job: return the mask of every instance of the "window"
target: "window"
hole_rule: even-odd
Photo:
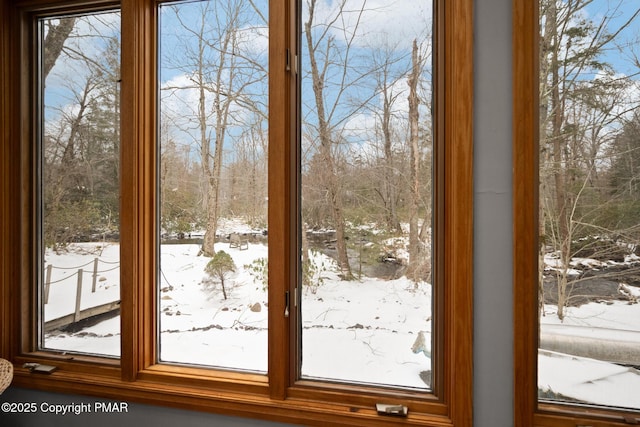
[[[39,19],[38,83],[39,94],[38,171],[38,187],[40,208],[38,257],[41,261],[39,296],[41,337],[39,347],[43,349],[120,356],[119,338],[120,334],[118,318],[120,295],[119,252],[119,133],[120,15],[115,11]],[[109,331],[101,331],[107,324]]]
[[[515,2],[514,25],[514,89],[514,133],[515,272],[515,322],[516,403],[523,407],[516,417],[518,425],[621,425],[637,423],[640,403],[633,398],[640,386],[637,380],[637,337],[640,325],[634,324],[638,288],[633,280],[637,266],[634,250],[638,222],[635,216],[635,185],[633,131],[637,116],[637,62],[632,60],[637,49],[638,8],[635,2],[570,2],[541,0],[537,2]]]
[[[159,6],[158,42],[159,96],[159,129],[160,246],[159,317],[159,361],[207,365],[266,373],[267,369],[268,265],[268,156],[269,152],[268,117],[268,2],[264,1],[213,1],[164,3]]]
[[[348,382],[376,384],[425,390],[431,388],[433,331],[432,324],[432,185],[433,125],[430,101],[432,97],[432,5],[428,2],[380,2],[375,8],[364,2],[326,2],[312,0],[302,2],[301,29],[301,243],[301,377]]]
[[[394,425],[397,419],[376,413],[376,402],[406,405],[408,425],[465,425],[471,423],[472,338],[472,164],[472,9],[470,0],[378,4],[375,8],[365,2],[167,1],[138,0],[55,3],[43,1],[2,2],[2,121],[2,280],[2,355],[16,363],[15,384],[51,390],[77,389],[90,394],[304,424]],[[82,141],[112,151],[97,164],[117,168],[117,173],[81,177],[110,187],[91,193],[109,197],[110,208],[98,211],[96,224],[71,230],[50,220],[47,197],[54,180],[42,179],[51,170],[46,149],[56,127],[47,123],[47,109],[63,110],[76,119],[82,106],[56,103],[54,85],[42,80],[41,61],[46,28],[72,19],[80,43],[93,43],[85,54],[67,38],[60,51],[83,63],[68,85],[79,89],[95,68],[100,85],[82,130],[92,137]],[[110,336],[90,336],[102,350],[61,345],[45,331],[47,316],[39,317],[46,293],[47,229],[71,234],[67,247],[119,245],[117,330]],[[408,240],[417,246],[408,252],[411,280],[364,280],[378,263],[401,277],[400,256]],[[370,362],[373,370],[352,365],[344,375],[339,369],[345,349]],[[60,369],[48,376],[34,376],[21,366],[27,362],[53,364]],[[402,30],[381,24],[400,11],[407,13]],[[320,227],[335,250],[316,240]],[[380,235],[381,225],[398,228],[395,235]],[[80,222],[92,213],[88,207],[72,216]],[[78,199],[96,207],[105,201],[82,196]],[[97,272],[96,286],[112,283]],[[71,192],[85,191],[77,178]],[[116,342],[110,351],[102,343],[108,338]],[[60,172],[75,173],[66,161]],[[89,23],[85,34],[77,21]],[[88,149],[82,156],[101,154]]]

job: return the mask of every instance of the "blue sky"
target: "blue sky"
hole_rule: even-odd
[[[638,66],[631,62],[632,47],[627,43],[635,43],[634,49],[636,53],[640,53],[640,15],[637,15],[616,37],[616,43],[611,45],[604,57],[605,61],[611,64],[617,73],[621,73],[627,75],[632,75],[639,72]],[[609,18],[608,28],[610,33],[616,32],[630,19],[637,13],[640,8],[640,1],[636,0],[595,0],[586,7],[589,18],[593,20],[597,26],[605,16]]]
[[[375,115],[370,111],[380,107],[380,99],[376,91],[376,83],[373,75],[366,76],[374,58],[384,56],[383,51],[397,59],[393,68],[389,83],[397,97],[395,109],[396,117],[406,116],[408,84],[402,75],[409,68],[411,43],[416,37],[420,42],[423,55],[430,57],[431,18],[431,3],[408,0],[346,0],[343,8],[345,12],[340,19],[335,20],[340,0],[318,0],[316,14],[314,36],[317,41],[322,33],[326,30],[323,46],[331,37],[334,49],[331,57],[339,62],[344,59],[346,39],[356,33],[349,56],[349,69],[345,85],[342,81],[343,68],[337,63],[328,68],[325,89],[326,109],[331,110],[340,96],[339,102],[335,107],[334,123],[351,127],[350,138],[368,139],[372,137],[371,129],[375,124]],[[179,5],[182,24],[177,18],[173,8],[169,4],[161,7],[160,44],[160,86],[189,86],[189,50],[195,45],[197,39],[192,32],[201,26],[202,2],[186,2]],[[241,29],[252,40],[244,46],[245,54],[255,57],[266,66],[268,47],[268,33],[262,18],[268,16],[267,0],[255,0],[251,3],[246,0],[242,3],[246,6]],[[182,128],[190,126],[192,134],[186,137],[184,130],[173,129],[175,138],[197,142],[195,123],[185,124],[186,117],[195,115],[198,101],[196,90],[183,89],[178,91],[161,91],[164,100],[161,107],[166,113],[176,117],[181,116]],[[309,62],[304,33],[301,42],[302,51],[301,65],[303,116],[308,117],[310,125],[318,121],[314,117],[314,96],[309,77]],[[218,22],[210,16],[205,22],[209,39],[214,39]],[[257,97],[266,94],[266,78],[261,82],[255,84],[252,90]],[[308,19],[307,0],[302,0],[303,7],[301,19],[304,23]],[[230,138],[237,138],[241,130],[231,128]],[[429,79],[430,58],[426,63],[425,79]],[[226,12],[222,10],[215,13],[216,17],[223,18]],[[367,99],[369,103],[365,109],[357,107]],[[217,57],[215,52],[208,55],[214,63]],[[325,62],[319,54],[320,66]],[[252,8],[257,6],[259,14]]]

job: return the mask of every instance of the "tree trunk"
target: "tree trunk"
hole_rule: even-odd
[[[391,102],[386,85],[387,79],[385,74],[383,96],[383,108],[382,129],[384,141],[384,183],[385,197],[386,219],[385,217],[387,228],[391,231],[401,233],[402,229],[397,214],[397,189],[395,179],[396,175],[392,147],[391,122]]]
[[[203,239],[202,252],[207,256],[213,256],[215,252],[215,239],[217,232],[217,225],[220,208],[220,192],[223,158],[223,150],[229,118],[229,109],[233,99],[234,79],[235,73],[233,56],[228,53],[235,48],[235,21],[232,20],[224,30],[224,36],[221,43],[215,77],[215,87],[211,88],[206,86],[204,76],[204,67],[207,66],[204,56],[204,51],[206,43],[205,36],[201,31],[198,38],[199,47],[198,68],[198,82],[200,98],[199,107],[199,113],[202,161],[207,185],[207,222],[205,234]],[[207,132],[207,118],[205,104],[205,89],[213,89],[214,94],[213,109],[216,119],[214,131],[214,151],[212,157],[210,149],[210,138]],[[222,88],[227,88],[228,93],[222,94]]]
[[[410,193],[409,216],[409,263],[407,272],[407,276],[417,282],[420,278],[421,274],[420,267],[423,262],[421,259],[421,253],[418,223],[420,192],[419,167],[419,101],[417,93],[417,87],[420,74],[420,59],[418,53],[417,41],[414,39],[412,51],[412,70],[408,78],[409,90],[409,121],[410,169]]]
[[[197,73],[196,71],[195,82],[197,85],[199,98],[198,103],[198,121],[200,134],[199,139],[201,161],[203,176],[206,186],[205,195],[206,223],[201,252],[206,256],[212,257],[215,253],[215,240],[217,229],[217,219],[216,194],[214,175],[214,170],[215,166],[211,162],[211,148],[207,122],[204,74],[204,53],[205,45],[202,33],[198,39]]]
[[[335,159],[332,154],[332,137],[330,128],[327,122],[324,103],[324,74],[319,69],[315,54],[315,50],[312,37],[311,24],[313,20],[315,5],[315,0],[312,0],[309,9],[309,19],[305,24],[305,28],[315,101],[319,132],[319,154],[325,169],[326,178],[322,180],[325,186],[336,233],[337,262],[342,274],[343,279],[350,281],[353,277],[347,253],[345,226],[345,221],[343,213],[342,190],[340,186]],[[330,40],[326,49],[330,49]]]
[[[551,57],[550,61],[551,83],[551,133],[550,137],[552,142],[551,160],[553,167],[553,181],[555,189],[554,219],[557,225],[556,238],[559,243],[561,270],[558,275],[557,287],[558,307],[557,315],[561,321],[564,317],[564,308],[566,304],[567,270],[569,266],[570,257],[569,216],[565,171],[563,153],[565,149],[566,141],[562,131],[564,119],[564,107],[560,92],[560,78],[559,47],[560,39],[557,28],[557,7],[554,1],[550,6],[547,18],[553,25],[548,27],[553,31],[551,38]]]
[[[44,50],[43,61],[42,80],[45,81],[49,73],[55,64],[62,51],[65,42],[73,29],[75,22],[75,18],[61,18],[58,25],[49,25],[47,35],[44,42]]]

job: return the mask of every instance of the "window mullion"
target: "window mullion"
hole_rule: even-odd
[[[291,58],[291,52],[295,52],[294,38],[292,37],[293,1],[285,0],[271,0],[269,6],[269,164],[269,205],[268,209],[269,233],[269,296],[268,338],[269,352],[268,372],[270,387],[270,394],[273,399],[285,399],[286,389],[291,382],[295,364],[291,331],[296,319],[293,292],[295,285],[295,252],[297,248],[294,230],[297,223],[295,211],[296,197],[296,183],[294,162],[296,161],[294,130],[296,126],[294,98],[295,94],[295,74],[291,67],[287,70],[287,57]]]
[[[121,273],[122,371],[123,379],[134,380],[139,371],[155,363],[156,343],[156,308],[155,297],[156,259],[156,192],[155,187],[156,165],[156,100],[156,69],[155,52],[156,22],[155,3],[150,0],[133,0],[122,4],[122,64],[121,131],[122,135],[121,154],[122,169],[121,230],[122,239],[121,254]]]

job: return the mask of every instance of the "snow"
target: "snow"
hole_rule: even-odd
[[[306,378],[321,378],[331,380],[381,384],[423,389],[429,388],[419,375],[431,369],[431,360],[422,353],[415,354],[410,350],[420,330],[431,336],[431,286],[426,283],[415,284],[405,278],[386,280],[372,278],[350,281],[340,281],[334,262],[326,256],[312,251],[312,259],[316,267],[313,279],[314,286],[304,288],[301,294],[303,334],[302,375]],[[160,342],[159,357],[161,362],[198,365],[266,373],[268,358],[267,328],[268,306],[267,290],[257,276],[243,267],[267,256],[267,245],[251,242],[248,251],[230,247],[224,243],[219,243],[216,248],[231,254],[237,269],[226,281],[228,299],[223,299],[220,284],[207,278],[204,269],[210,258],[198,256],[199,246],[194,244],[162,245],[159,305]],[[74,333],[56,331],[45,336],[45,347],[49,349],[115,356],[119,355],[119,316]],[[74,312],[76,279],[58,282],[51,291],[49,304],[45,305],[46,321]],[[98,288],[94,294],[90,294],[90,281],[83,287],[83,309],[89,303],[100,304],[118,299],[118,287],[112,285],[119,272],[115,271]],[[93,261],[94,244],[76,244],[70,253],[61,255],[47,255],[48,262],[57,265],[74,266]],[[112,245],[102,251],[112,259],[118,245]]]
[[[326,256],[312,252],[315,265],[314,286],[304,288],[301,295],[302,313],[302,373],[303,378],[388,385],[425,390],[430,387],[422,379],[431,368],[431,359],[423,354],[410,351],[419,331],[426,333],[428,345],[431,337],[431,286],[427,283],[415,284],[404,277],[394,280],[367,278],[351,281],[340,281],[334,262]],[[217,250],[224,250],[232,256],[237,268],[227,280],[228,299],[224,301],[219,283],[207,279],[204,268],[210,258],[198,256],[199,246],[193,244],[161,245],[161,278],[159,298],[160,344],[159,355],[162,362],[205,366],[262,373],[267,371],[267,344],[268,291],[258,275],[243,267],[267,257],[267,245],[251,242],[247,251],[229,247],[224,243],[217,244]],[[611,363],[544,350],[539,350],[539,388],[584,403],[640,409],[640,375],[636,369]],[[118,258],[118,245],[75,244],[67,254],[46,253],[46,262],[54,265],[49,301],[44,310],[45,320],[51,320],[74,311],[78,266],[87,264],[82,293],[82,308],[119,299],[119,269],[109,269]],[[544,306],[545,314],[541,319],[541,332],[615,340],[640,340],[640,305],[621,301],[610,301],[567,308],[564,322],[559,321],[552,305]],[[119,357],[119,317],[115,317],[74,333],[56,331],[45,336],[45,348]],[[91,274],[94,259],[99,252],[101,260],[95,294],[91,292]],[[638,288],[626,286],[629,292],[638,295]],[[581,265],[589,264],[590,260],[578,260]]]
[[[545,305],[545,314],[540,321],[543,328],[546,324],[585,326],[597,328],[603,328],[615,330],[625,330],[640,331],[640,304],[630,304],[624,301],[612,301],[604,303],[598,303],[594,302],[577,307],[565,307],[565,318],[562,323],[556,315],[556,307],[551,305]]]
[[[640,396],[638,392],[640,385],[640,374],[638,370],[600,361],[541,350],[538,359],[538,384],[541,389],[552,391],[582,402],[610,406],[630,408],[640,408]]]
[[[540,350],[538,358],[538,387],[543,390],[549,390],[580,402],[634,409],[640,408],[640,370],[593,359]],[[640,344],[640,305],[621,301],[613,301],[606,303],[591,303],[576,307],[566,307],[565,320],[561,322],[555,314],[556,307],[548,304],[544,308],[546,315],[541,318],[541,333],[549,332],[566,335],[570,337],[584,337],[614,343],[618,341],[636,343]],[[640,355],[636,355],[636,365],[640,365]]]
[[[414,354],[411,349],[419,331],[431,332],[431,286],[426,283],[414,284],[405,278],[386,280],[371,278],[359,281],[342,282],[334,271],[327,273],[327,281],[317,288],[316,294],[303,290],[302,302],[303,350],[301,373],[303,377],[392,385],[424,389],[426,385],[420,377],[420,372],[431,370],[431,360],[422,354]]]
[[[206,365],[263,372],[267,371],[267,292],[260,283],[255,283],[252,277],[242,267],[257,259],[267,257],[267,246],[258,244],[250,245],[251,250],[238,250],[219,243],[217,250],[223,250],[231,255],[236,265],[237,274],[231,276],[226,283],[228,300],[223,299],[220,285],[216,283],[204,284],[205,275],[204,270],[210,258],[198,256],[199,245],[184,245],[161,245],[161,255],[162,275],[160,305],[160,361],[168,362]],[[250,310],[257,303],[262,311],[256,312]]]
[[[48,303],[44,305],[44,321],[49,321],[75,312],[76,296],[79,269],[83,270],[82,277],[81,310],[105,303],[116,301],[120,299],[120,291],[119,246],[111,244],[93,243],[73,245],[67,252],[56,253],[48,250],[45,259],[45,272],[48,265],[52,265]],[[92,293],[92,280],[95,259],[99,259],[97,267],[96,290]]]

